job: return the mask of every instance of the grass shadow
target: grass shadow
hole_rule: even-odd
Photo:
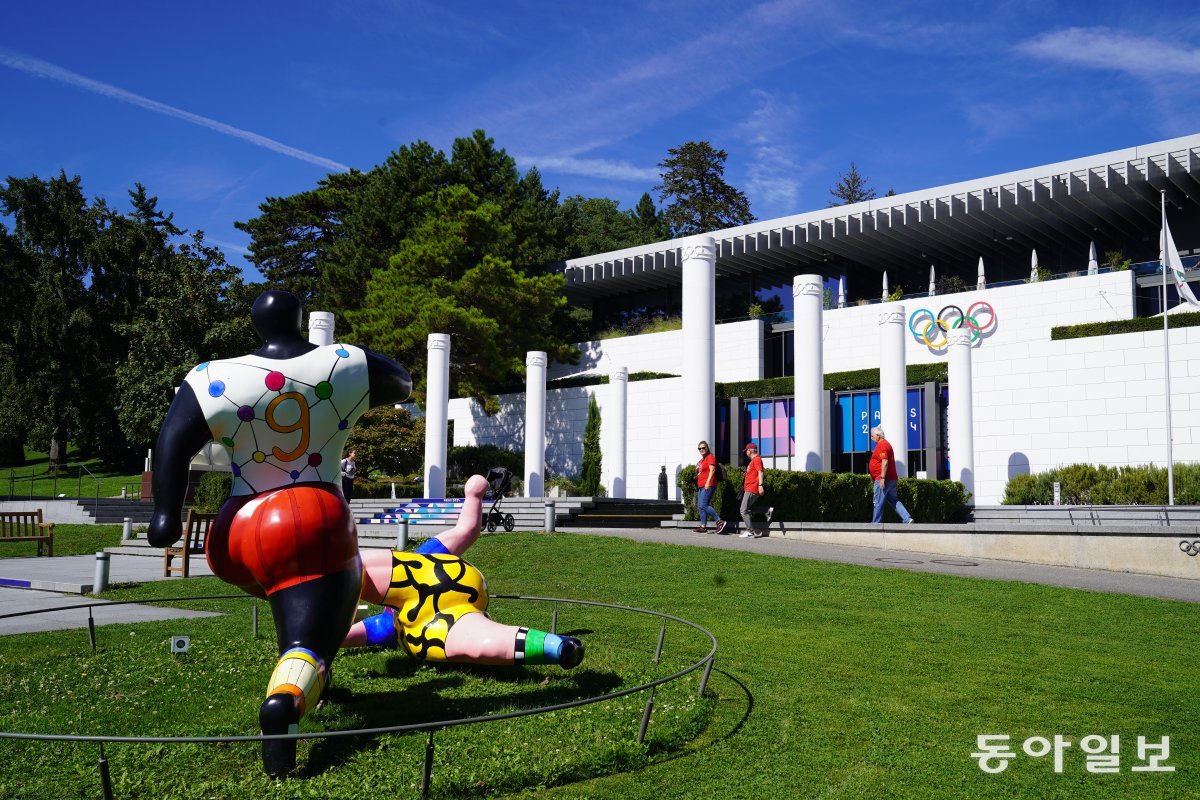
[[[550,706],[614,691],[623,685],[622,679],[613,673],[581,668],[554,677],[522,667],[493,667],[452,664],[425,664],[403,657],[390,659],[380,677],[413,678],[419,671],[432,669],[434,675],[425,681],[398,691],[365,693],[331,688],[323,701],[337,704],[339,713],[346,722],[345,728],[375,728],[476,717],[510,710]],[[352,736],[317,740],[299,776],[312,777],[342,764],[355,754],[375,747],[374,737]],[[461,689],[471,679],[483,679],[519,687],[518,691],[496,696],[446,697],[445,693]]]

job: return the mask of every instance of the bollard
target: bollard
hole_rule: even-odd
[[[402,551],[406,549],[408,545],[409,535],[409,522],[406,520],[401,520],[397,526],[397,532],[396,549]]]
[[[122,538],[122,542],[127,542],[133,538],[132,525],[132,519],[127,517],[123,519]]]
[[[554,532],[556,519],[555,512],[555,500],[546,498],[544,512],[544,530],[547,532]]]
[[[1056,480],[1053,484],[1053,505],[1057,506],[1061,504],[1061,483]]]
[[[96,553],[96,560],[92,592],[93,594],[97,594],[107,590],[109,582],[109,554],[101,551]]]
[[[123,499],[127,499],[127,487],[122,486],[124,487],[121,487],[121,493],[120,497]]]
[[[394,500],[397,499],[395,486],[395,482],[391,482],[390,487],[391,485],[391,495],[390,499]]]
[[[665,464],[661,469],[660,475],[658,479],[658,500],[668,500],[668,478]]]

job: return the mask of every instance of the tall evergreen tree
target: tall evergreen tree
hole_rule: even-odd
[[[308,307],[317,302],[323,273],[331,246],[344,235],[343,228],[356,194],[370,179],[369,175],[353,170],[342,174],[331,174],[319,181],[316,189],[285,197],[270,197],[259,206],[260,215],[248,221],[234,223],[236,227],[250,235],[250,260],[266,278],[270,287],[293,292]]]
[[[12,359],[11,390],[24,400],[12,421],[28,430],[32,447],[47,450],[52,471],[65,464],[67,441],[84,420],[80,400],[93,387],[96,344],[91,304],[86,281],[91,278],[93,249],[103,222],[103,210],[91,206],[83,195],[80,180],[62,174],[46,182],[36,177],[10,178],[0,190],[0,214],[14,219],[13,230],[2,235],[9,240],[3,252],[14,261],[9,271],[22,279],[5,287],[5,293],[15,292],[3,333],[5,348]]]
[[[602,457],[600,440],[601,428],[601,417],[595,395],[589,396],[588,414],[584,433],[580,490],[583,496],[599,496],[601,492],[601,477]]]
[[[640,229],[646,244],[666,239],[669,234],[666,228],[661,214],[656,207],[648,191],[642,195],[637,204],[630,214]]]
[[[829,207],[835,207],[864,201],[876,198],[877,194],[875,190],[869,186],[868,179],[858,171],[855,162],[851,161],[848,172],[839,176],[838,182],[830,189],[830,193],[836,200],[828,202]]]
[[[668,151],[669,156],[657,165],[662,169],[661,184],[655,187],[661,201],[673,200],[663,211],[663,219],[671,235],[677,237],[709,232],[754,221],[746,194],[728,184],[723,178],[727,151],[714,149],[708,141],[685,143]]]

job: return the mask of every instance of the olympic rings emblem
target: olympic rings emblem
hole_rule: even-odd
[[[994,308],[986,301],[977,301],[968,307],[966,313],[959,307],[952,304],[944,306],[936,315],[928,309],[917,309],[908,318],[908,328],[915,339],[933,350],[943,349],[947,344],[949,331],[953,329],[966,328],[972,332],[971,345],[979,341],[985,333],[994,328],[997,318]]]
[[[1179,542],[1179,549],[1190,557],[1195,557],[1200,554],[1200,540],[1192,541],[1183,540]]]

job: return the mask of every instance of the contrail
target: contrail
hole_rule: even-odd
[[[0,64],[36,77],[56,81],[203,127],[225,135],[240,139],[270,150],[338,172],[349,171],[350,167],[308,152],[294,148],[264,136],[248,131],[147,98],[112,85],[91,79],[42,60],[0,49]]]

